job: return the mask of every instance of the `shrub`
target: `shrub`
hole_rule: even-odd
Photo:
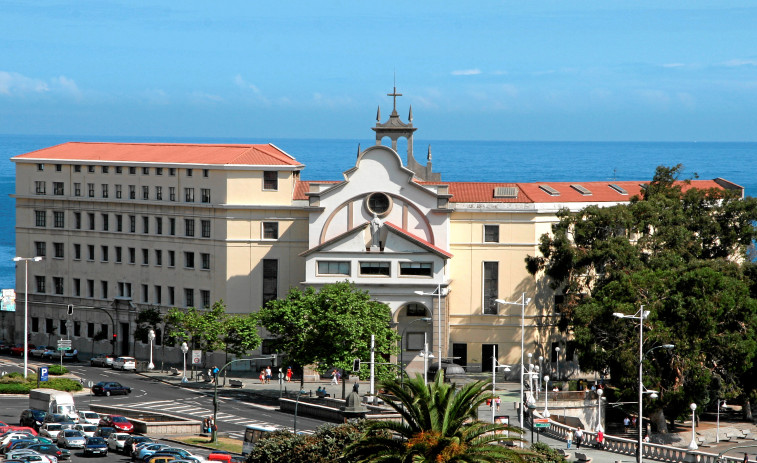
[[[28,394],[30,390],[37,387],[37,376],[30,374],[26,380],[20,375],[15,376],[10,374],[0,378],[0,394]],[[72,392],[79,391],[83,389],[82,385],[77,381],[67,378],[53,378],[48,381],[40,384],[41,387],[63,391]]]
[[[0,394],[28,394],[33,386],[28,383],[22,383],[14,382],[12,383],[0,383]]]
[[[67,373],[70,371],[65,367],[60,366],[62,365],[51,365],[48,369],[48,373],[52,375],[62,375]]]
[[[83,388],[79,381],[67,378],[54,378],[47,381],[47,385],[45,387],[57,390],[66,391],[81,391]],[[34,387],[36,387],[36,383],[35,381]]]
[[[530,450],[535,453],[531,455],[525,455],[525,461],[532,463],[566,463],[567,461],[563,455],[559,454],[557,450],[544,443],[537,442],[531,445]]]

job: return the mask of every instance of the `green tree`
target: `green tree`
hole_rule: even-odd
[[[193,348],[198,348],[205,352],[225,349],[224,339],[227,315],[225,303],[222,300],[214,303],[212,307],[206,310],[199,310],[193,307],[184,310],[177,308],[170,309],[166,316],[166,328],[169,339],[176,343],[187,342]]]
[[[238,356],[243,356],[260,345],[262,340],[258,332],[259,328],[258,317],[254,312],[250,314],[240,314],[230,315],[225,319],[224,340],[226,352]]]
[[[137,340],[147,344],[148,340],[148,334],[151,329],[155,331],[162,321],[162,317],[159,310],[155,308],[149,307],[139,311],[136,318],[136,327],[134,333],[132,351],[136,353],[135,344]]]
[[[332,367],[351,369],[353,358],[361,358],[365,363],[370,357],[370,337],[375,334],[377,364],[383,356],[386,362],[392,354],[396,354],[397,334],[390,328],[391,312],[387,305],[371,299],[368,293],[357,289],[347,282],[324,285],[320,292],[311,287],[305,289],[291,288],[286,298],[270,301],[259,312],[260,324],[276,337],[272,347],[288,356],[290,362],[301,366],[314,365],[321,370]],[[388,378],[397,374],[388,365],[376,365],[377,378]],[[366,378],[369,370],[367,365],[361,367],[360,378]]]
[[[756,236],[757,202],[752,198],[742,199],[728,190],[691,188],[690,183],[678,181],[681,165],[670,168],[660,166],[641,197],[632,197],[629,203],[605,208],[591,206],[575,213],[564,210],[558,214],[559,222],[552,227],[552,234],[541,236],[540,255],[526,258],[527,269],[533,274],[544,272],[557,292],[566,295],[562,310],[561,329],[573,329],[582,370],[609,372],[623,394],[633,397],[637,392],[638,352],[638,326],[613,316],[614,311],[633,315],[642,304],[651,314],[645,322],[645,351],[666,343],[676,344],[674,351],[657,350],[649,353],[643,366],[646,387],[662,391],[661,399],[653,404],[674,418],[687,412],[689,403],[697,402],[702,410],[717,397],[734,397],[744,393],[744,376],[754,362],[756,307],[742,263],[747,249]],[[657,424],[664,430],[664,417]]]
[[[519,429],[496,423],[488,423],[478,420],[477,413],[478,407],[493,396],[489,391],[491,383],[483,381],[465,384],[459,390],[455,384],[445,383],[443,372],[438,372],[433,382],[428,385],[420,375],[402,384],[395,379],[382,383],[386,393],[379,395],[387,404],[404,417],[404,422],[390,421],[369,422],[368,430],[363,439],[347,448],[346,453],[352,462],[403,462],[426,463],[461,462],[523,462],[523,455],[512,448],[495,443],[517,441],[516,437],[509,437],[505,432],[520,433]]]

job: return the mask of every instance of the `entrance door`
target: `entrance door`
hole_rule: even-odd
[[[467,344],[457,343],[453,343],[452,350],[453,359],[453,363],[460,365],[464,367],[467,366]]]
[[[121,333],[120,337],[121,347],[121,356],[129,356],[130,334],[129,323],[120,323],[121,327]]]
[[[481,372],[492,372],[492,357],[496,358],[497,348],[497,344],[482,344],[482,359]]]

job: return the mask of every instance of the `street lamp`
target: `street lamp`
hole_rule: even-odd
[[[598,397],[597,402],[597,415],[598,419],[596,429],[598,431],[602,431],[603,429],[601,415],[601,402],[603,394],[603,389],[599,388],[595,391]]]
[[[148,338],[150,350],[150,361],[147,367],[150,371],[154,369],[153,358],[153,344],[156,337],[155,331],[151,328],[148,332]]]
[[[438,283],[436,292],[429,293],[425,293],[422,291],[414,291],[416,295],[432,296],[436,295],[438,299],[437,311],[438,337],[438,367],[437,374],[442,370],[442,332],[441,327],[442,323],[441,308],[441,300],[442,294],[441,283]]]
[[[186,375],[186,355],[189,349],[186,342],[181,343],[181,350],[183,354],[183,370],[182,383],[186,383],[187,382]]]
[[[17,262],[23,261],[25,265],[25,283],[24,298],[25,296],[24,305],[24,378],[28,378],[28,304],[29,297],[28,292],[28,261],[37,262],[42,261],[44,257],[38,256],[29,258],[21,257],[14,257],[12,261]]]
[[[698,445],[696,441],[696,437],[695,430],[696,422],[695,411],[697,407],[696,403],[691,403],[690,408],[692,412],[692,438],[690,443],[687,449],[693,451],[698,449]]]
[[[555,347],[556,355],[556,380],[560,380],[559,358],[560,348],[559,346]]]
[[[539,371],[542,372],[544,372],[542,362],[543,364],[544,357],[540,355],[539,358]],[[538,389],[540,392],[541,386],[541,376],[539,376],[538,379]]]
[[[520,395],[519,418],[519,424],[521,428],[524,428],[524,356],[524,341],[525,319],[525,306],[532,300],[526,297],[525,291],[521,297],[521,302],[509,302],[502,299],[494,299],[498,304],[519,305],[521,306],[521,339],[520,384]]]
[[[548,375],[546,375],[542,378],[544,379],[545,387],[545,408],[543,414],[544,418],[549,418],[550,414],[548,410],[548,387],[549,379],[550,379]]]

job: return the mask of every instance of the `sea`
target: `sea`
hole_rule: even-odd
[[[658,166],[684,165],[683,178],[711,179],[721,177],[744,187],[746,196],[757,196],[757,142],[576,142],[424,140],[416,138],[414,142],[415,158],[423,164],[430,148],[434,171],[441,173],[442,181],[523,182],[595,181],[616,180],[649,181]],[[375,139],[268,139],[244,138],[150,137],[45,135],[0,135],[0,206],[4,219],[0,223],[0,288],[14,288],[15,222],[14,200],[11,196],[15,190],[15,167],[10,158],[17,155],[71,141],[106,142],[223,143],[273,143],[305,165],[302,175],[303,180],[341,180],[343,172],[354,166],[358,150],[374,145]],[[400,144],[398,150],[403,157],[407,146]]]

